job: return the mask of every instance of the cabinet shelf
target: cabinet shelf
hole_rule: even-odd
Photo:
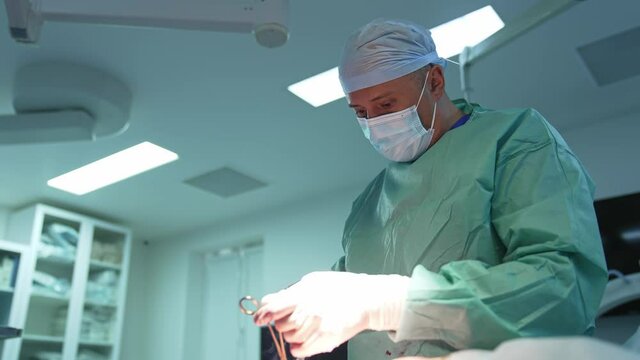
[[[62,256],[50,256],[42,257],[38,256],[38,262],[68,267],[72,267],[75,263],[75,258],[66,257]]]
[[[14,290],[12,287],[1,286],[0,289],[0,294],[13,294]]]
[[[118,305],[114,303],[100,302],[96,302],[88,300],[87,300],[84,302],[85,306],[99,307],[110,308],[116,308],[117,306]]]
[[[47,303],[58,304],[65,304],[69,302],[70,298],[67,296],[52,294],[37,291],[33,291],[31,295],[34,300],[43,302]]]
[[[93,271],[93,269],[100,270],[117,270],[117,271],[121,270],[121,266],[113,263],[96,260],[91,260],[90,262],[90,266]]]
[[[78,344],[82,346],[99,347],[112,347],[114,343],[107,341],[103,341],[85,340],[81,339]]]
[[[56,336],[38,335],[30,334],[27,334],[23,335],[23,341],[33,342],[48,343],[63,343],[65,338]]]

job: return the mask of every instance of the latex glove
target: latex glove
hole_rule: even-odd
[[[274,294],[267,295],[262,299],[261,306],[254,316],[256,324],[262,326],[274,321],[277,329],[282,332],[285,340],[291,344],[291,354],[295,357],[307,357],[331,351],[360,332],[366,330],[397,330],[411,278],[398,275],[371,275],[329,271],[311,273],[305,276],[297,283],[286,289]]]

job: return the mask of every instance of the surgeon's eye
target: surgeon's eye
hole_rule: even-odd
[[[362,118],[366,118],[367,114],[365,110],[355,110],[356,114],[357,117]]]
[[[389,99],[389,100],[382,102],[379,103],[378,106],[383,112],[388,112],[392,110],[396,104],[396,101],[393,99]]]

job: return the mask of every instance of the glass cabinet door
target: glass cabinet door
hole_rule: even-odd
[[[16,286],[16,282],[22,256],[22,252],[13,250],[7,250],[3,248],[0,251],[0,326],[12,326],[10,313],[14,300],[14,294]],[[5,340],[0,339],[0,354],[3,353]]]
[[[65,338],[69,313],[69,306],[80,231],[80,223],[51,216],[45,214],[39,241],[36,247],[36,262],[29,302],[20,355],[20,360],[54,360],[61,359]]]
[[[104,360],[111,359],[113,351],[118,310],[118,297],[121,290],[121,276],[126,234],[102,228],[96,226],[92,242],[88,275],[81,324],[77,356],[77,360]]]

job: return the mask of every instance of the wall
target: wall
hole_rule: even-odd
[[[149,359],[146,355],[147,347],[147,317],[146,304],[147,262],[147,248],[141,240],[135,238],[135,233],[133,233],[134,241],[132,242],[127,295],[121,344],[121,359],[131,360],[136,359],[142,360]]]
[[[250,216],[189,234],[177,239],[166,239],[152,242],[132,257],[134,267],[143,262],[147,270],[141,270],[137,278],[132,271],[125,329],[125,345],[121,359],[135,359],[176,360],[184,358],[185,317],[188,297],[188,275],[194,253],[221,248],[260,238],[264,240],[264,291],[273,291],[288,285],[310,271],[328,269],[342,255],[341,240],[343,224],[350,210],[351,203],[362,189],[361,185],[356,187],[270,211]],[[146,317],[146,327],[142,330],[138,322]],[[219,327],[224,330],[224,323]],[[145,312],[149,315],[139,315]]]
[[[8,218],[9,209],[5,207],[0,206],[0,239],[2,239],[6,240],[6,230]]]
[[[640,192],[640,164],[638,160],[640,153],[640,114],[632,114],[620,118],[604,121],[600,123],[578,129],[563,131],[563,135],[570,146],[583,163],[597,185],[596,199],[608,198],[632,193]]]

